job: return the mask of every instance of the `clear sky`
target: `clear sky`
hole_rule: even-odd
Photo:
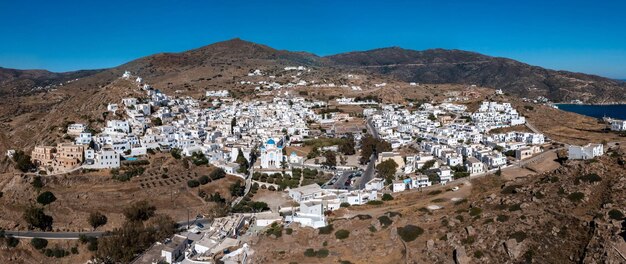
[[[237,37],[281,49],[310,52],[322,55],[392,46],[420,50],[432,48],[460,49],[516,59],[527,63],[554,69],[591,73],[613,78],[626,78],[626,0],[598,1],[536,1],[480,0],[464,1],[433,0],[429,1],[269,1],[166,1],[162,0],[124,1],[111,0],[105,1],[54,1],[0,0],[0,67],[25,69],[40,68],[56,71],[111,67],[119,65],[139,57],[161,52],[178,52]]]

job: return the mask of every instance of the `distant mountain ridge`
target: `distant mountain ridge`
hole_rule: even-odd
[[[160,84],[175,87],[191,88],[212,87],[228,88],[235,83],[227,80],[238,74],[244,74],[252,68],[262,65],[303,65],[327,70],[332,73],[343,71],[349,72],[357,70],[407,82],[471,84],[505,90],[506,93],[523,97],[533,98],[543,96],[558,102],[578,99],[591,103],[620,102],[626,101],[626,83],[620,81],[593,75],[563,71],[550,70],[506,58],[493,57],[473,52],[458,50],[432,49],[419,51],[394,47],[344,53],[322,57],[311,53],[277,50],[267,46],[238,39],[233,39],[178,53],[161,53],[137,59],[117,67],[105,70],[81,71],[69,73],[53,73],[45,71],[23,71],[0,68],[0,92],[28,90],[34,87],[91,75],[107,76],[107,81],[127,69]],[[214,81],[221,78],[223,82],[216,86]],[[192,81],[196,86],[188,84]]]
[[[472,84],[504,90],[505,92],[519,96],[533,98],[537,96],[543,96],[556,101],[565,101],[575,99],[579,99],[590,102],[626,101],[626,85],[621,82],[599,76],[563,71],[550,70],[530,65],[507,58],[493,57],[473,52],[454,50],[434,49],[421,51],[409,50],[395,47],[358,52],[352,52],[334,55],[326,57],[336,64],[348,67],[365,69],[371,72],[393,77],[405,81],[425,83],[449,83]]]
[[[84,70],[60,73],[51,72],[46,70],[21,70],[4,68],[0,67],[0,96],[13,93],[22,94],[31,92],[38,87],[44,87],[50,85],[56,85],[79,78],[90,76],[104,70]]]

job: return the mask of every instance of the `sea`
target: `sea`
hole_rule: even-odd
[[[555,104],[562,110],[572,112],[592,117],[599,118],[608,117],[616,119],[626,120],[626,104],[602,105],[596,105],[574,104]]]

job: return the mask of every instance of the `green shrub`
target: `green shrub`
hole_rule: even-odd
[[[342,202],[340,205],[340,207],[344,208],[349,207],[350,207],[350,204],[346,202]]]
[[[509,207],[509,211],[517,211],[521,210],[521,204],[517,203],[519,204],[514,204],[510,206]]]
[[[316,253],[316,257],[320,258],[324,258],[328,256],[329,254],[329,250],[324,248],[319,250]]]
[[[40,250],[46,247],[47,247],[48,243],[49,242],[45,239],[39,238],[33,238],[30,243],[35,249]]]
[[[527,234],[525,232],[521,231],[514,232],[516,233],[511,234],[511,238],[514,238],[518,243],[521,242],[527,238]]]
[[[484,255],[482,251],[478,250],[474,252],[474,257],[479,259],[483,257]]]
[[[442,191],[440,190],[435,190],[431,191],[427,194],[430,195],[437,195],[442,193]]]
[[[370,200],[372,201],[368,201],[367,204],[370,205],[382,205],[383,203],[383,201],[377,200]]]
[[[444,202],[447,200],[443,198],[439,198],[431,200],[431,202],[435,203],[439,203]]]
[[[9,248],[15,248],[19,244],[20,240],[12,236],[8,236],[5,240],[6,244]]]
[[[293,229],[291,228],[286,228],[285,231],[287,235],[291,235],[293,233]]]
[[[394,199],[392,195],[387,193],[385,193],[384,195],[383,193],[382,200],[383,201],[389,201]]]
[[[598,174],[594,173],[590,174],[589,174],[577,177],[576,180],[577,183],[581,181],[585,182],[590,183],[600,182],[602,179]]]
[[[360,215],[357,215],[351,219],[358,218],[360,220],[367,220],[372,218],[372,216],[370,215],[358,214]]]
[[[372,232],[372,233],[377,231],[377,230],[373,225],[369,225],[371,226],[367,229],[371,232]]]
[[[407,225],[403,227],[398,227],[397,230],[398,235],[406,242],[410,242],[416,239],[419,235],[423,234],[424,230],[422,228],[412,225]]]
[[[269,235],[273,235],[278,238],[282,236],[283,226],[275,222],[273,223],[272,223],[270,227],[265,233],[269,236]]]
[[[324,227],[319,228],[318,230],[318,234],[331,234],[334,229],[332,224],[330,224]]]
[[[496,219],[497,221],[501,222],[505,222],[509,220],[509,216],[505,215],[498,215]]]
[[[569,200],[576,203],[582,201],[584,198],[584,193],[579,192],[576,192],[569,194],[567,197]]]
[[[505,187],[501,190],[501,194],[514,194],[518,192],[515,189],[522,187],[519,185],[510,185]]]
[[[348,230],[342,229],[335,232],[335,237],[338,239],[345,239],[349,237],[350,232]]]
[[[383,228],[385,228],[389,226],[393,223],[393,220],[387,216],[385,215],[378,217],[379,222]]]
[[[203,185],[207,184],[210,180],[208,176],[202,176],[198,178],[198,182],[202,185]]]
[[[324,248],[317,251],[311,248],[309,248],[305,250],[304,255],[307,257],[313,257],[324,258],[328,256],[329,255],[329,251],[328,250]]]
[[[461,239],[461,243],[465,245],[473,244],[475,241],[475,237],[473,236],[468,236],[467,238]]]
[[[616,209],[613,209],[609,211],[608,214],[610,218],[616,220],[620,220],[624,219],[624,214],[620,211]]]
[[[477,216],[481,214],[482,213],[482,209],[477,207],[472,207],[471,209],[470,207],[469,214],[471,216]]]
[[[193,188],[198,187],[200,184],[197,180],[193,179],[188,181],[187,182],[188,187]]]
[[[37,198],[37,202],[43,205],[47,205],[57,200],[56,199],[56,198],[52,192],[48,191],[41,193]]]

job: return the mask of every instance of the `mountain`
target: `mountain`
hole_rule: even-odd
[[[284,66],[303,65],[316,68],[320,79],[333,79],[341,72],[362,72],[385,78],[389,78],[405,82],[441,84],[445,83],[462,84],[473,84],[502,90],[512,95],[530,98],[542,96],[558,102],[578,99],[592,103],[626,101],[626,82],[580,73],[551,70],[505,58],[493,57],[473,52],[457,50],[434,49],[419,51],[395,47],[356,52],[352,52],[323,57],[311,53],[277,50],[267,46],[238,39],[233,39],[178,53],[161,53],[141,58],[108,70],[81,71],[66,73],[56,73],[40,70],[23,71],[0,68],[0,93],[26,93],[71,80],[91,76],[100,76],[92,79],[102,85],[111,81],[126,70],[143,77],[152,84],[163,89],[182,91],[201,91],[207,89],[234,89],[239,86],[234,79],[250,72],[255,69],[271,67],[278,69]]]
[[[0,96],[5,96],[11,94],[21,95],[63,84],[73,80],[98,73],[103,70],[84,70],[61,73],[56,73],[45,70],[25,70],[9,69],[0,67]]]
[[[392,77],[408,82],[429,83],[448,83],[471,84],[499,89],[517,96],[533,98],[537,96],[544,96],[555,101],[565,101],[575,99],[598,103],[603,102],[626,101],[626,84],[610,79],[588,74],[550,70],[505,58],[493,57],[477,53],[458,50],[433,49],[421,51],[409,50],[395,47],[358,52],[351,52],[325,57],[335,64],[350,68],[358,68],[365,69],[370,72]]]

